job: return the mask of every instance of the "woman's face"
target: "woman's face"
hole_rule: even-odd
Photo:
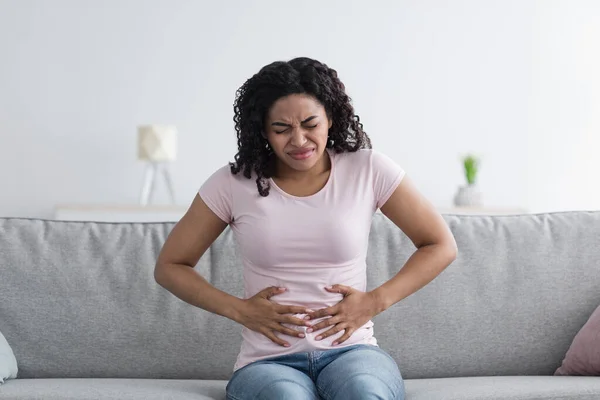
[[[332,123],[327,117],[325,108],[312,96],[305,94],[293,94],[277,100],[270,109],[265,123],[265,136],[278,159],[288,167],[297,171],[307,171],[314,167],[321,158],[325,150],[328,138],[328,131]]]

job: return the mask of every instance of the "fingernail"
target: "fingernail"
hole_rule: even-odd
[[[289,343],[285,343],[284,345],[285,347],[289,347],[291,345]]]
[[[310,309],[306,309],[305,312],[310,313],[314,312],[314,310]]]
[[[287,289],[283,287],[279,287],[278,290],[285,290]]]
[[[313,329],[312,328],[309,328],[305,331],[309,333],[313,332]]]
[[[332,344],[333,346],[337,345],[337,342],[333,342]]]
[[[306,337],[305,336],[304,334],[299,334],[298,336],[302,338]]]
[[[305,316],[304,318],[305,320],[309,320],[312,318],[309,316]]]
[[[320,336],[318,336],[314,339],[316,340],[320,340],[323,338]]]

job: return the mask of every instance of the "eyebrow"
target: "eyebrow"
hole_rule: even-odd
[[[284,122],[275,122],[270,125],[275,126],[282,126],[286,127],[291,126],[291,125],[283,123]],[[311,116],[301,122],[303,124],[308,122],[318,117],[319,116],[314,115],[312,116]]]

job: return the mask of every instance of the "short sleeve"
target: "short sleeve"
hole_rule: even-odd
[[[233,221],[233,217],[232,208],[233,208],[231,180],[232,180],[230,167],[227,165],[217,170],[203,183],[198,192],[201,198],[214,213],[221,219],[228,224]]]
[[[405,171],[395,162],[389,157],[379,152],[373,150],[371,154],[371,162],[373,185],[374,194],[377,208],[381,208],[386,203],[405,176]]]

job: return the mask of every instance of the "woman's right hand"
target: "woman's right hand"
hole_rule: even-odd
[[[286,347],[290,347],[290,344],[276,336],[274,332],[280,332],[292,336],[301,338],[305,337],[304,333],[281,325],[284,323],[302,326],[311,326],[310,322],[285,314],[298,314],[307,313],[312,311],[304,307],[298,306],[280,305],[269,300],[271,297],[284,292],[286,288],[280,288],[272,286],[264,289],[249,299],[243,299],[244,305],[239,322],[246,327],[262,334],[277,344]]]

